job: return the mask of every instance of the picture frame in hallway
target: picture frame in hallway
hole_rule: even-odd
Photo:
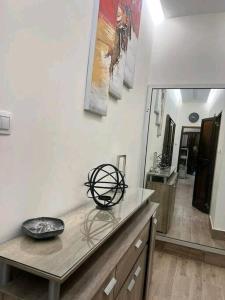
[[[160,112],[160,106],[159,91],[161,90],[157,89],[154,91],[155,97],[154,112],[157,116]]]
[[[154,112],[157,116],[160,112],[159,107],[159,100],[157,95],[155,102]],[[157,92],[158,94],[158,91]]]
[[[162,89],[158,89],[156,92],[155,99],[154,109],[155,117],[155,124],[157,127],[157,137],[160,137],[162,133],[162,129],[164,118],[164,113],[166,101],[165,100],[165,95],[166,91]]]
[[[161,90],[156,90],[155,99],[154,110],[155,116],[156,114],[155,119],[155,124],[158,128],[160,126],[161,122],[161,94]]]
[[[164,90],[163,89],[161,94],[160,109],[160,123],[157,129],[157,137],[160,137],[162,134],[162,130],[164,118],[164,114],[166,101],[165,96],[166,91]]]

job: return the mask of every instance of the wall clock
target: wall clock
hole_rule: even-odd
[[[192,123],[196,123],[199,119],[199,114],[195,112],[194,112],[190,114],[189,117],[189,121]]]

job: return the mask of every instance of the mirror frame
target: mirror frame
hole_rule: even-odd
[[[141,150],[140,167],[140,187],[145,188],[145,176],[146,170],[145,172],[146,164],[148,147],[149,135],[149,130],[151,113],[152,95],[154,89],[225,89],[225,84],[214,84],[216,83],[208,84],[166,84],[160,83],[162,84],[148,84],[147,88],[146,101],[145,109],[144,114],[143,129]],[[219,254],[221,255],[225,255],[225,250],[214,248],[204,245],[197,244],[190,242],[167,237],[159,234],[156,235],[156,240],[162,241],[194,249],[205,251],[211,253]]]

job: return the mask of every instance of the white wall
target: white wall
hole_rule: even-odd
[[[208,104],[209,116],[211,117],[220,114],[222,111],[222,118],[221,123],[219,140],[218,144],[217,155],[215,170],[212,196],[210,214],[213,226],[216,229],[225,231],[225,200],[224,196],[225,192],[225,184],[224,186],[225,178],[225,138],[224,140],[225,132],[225,90],[216,90],[213,96]]]
[[[154,152],[162,153],[163,144],[165,129],[166,115],[169,114],[176,124],[176,130],[175,134],[173,154],[172,165],[177,166],[179,153],[180,142],[182,126],[192,126],[201,127],[201,120],[208,117],[209,113],[207,103],[198,103],[190,99],[190,102],[185,103],[183,102],[180,103],[177,97],[176,90],[172,89],[167,89],[166,96],[166,101],[165,110],[162,128],[162,135],[159,137],[157,137],[157,127],[155,124],[156,116],[154,112],[155,103],[156,99],[156,88],[153,93],[153,97],[149,129],[148,150],[147,154],[146,169],[147,173],[153,165],[153,158]],[[193,124],[189,120],[189,115],[194,112],[196,112],[200,115],[199,121]]]
[[[176,124],[176,130],[174,146],[173,153],[173,160],[172,164],[176,166],[177,166],[178,162],[179,152],[180,143],[182,127],[185,126],[192,126],[201,127],[201,120],[208,117],[208,109],[205,103],[198,103],[193,101],[186,103],[182,103],[178,112],[178,116]],[[192,124],[189,120],[189,115],[194,112],[196,112],[199,114],[199,118],[198,122]]]
[[[130,186],[138,186],[139,167],[144,110],[152,41],[152,24],[147,4],[148,0],[144,1],[139,45],[136,70],[136,81],[134,90],[124,89],[123,99],[119,101],[109,100],[108,116],[103,118],[84,112],[83,107],[93,4],[93,0],[78,1],[44,0],[21,1],[1,0],[0,33],[0,110],[7,110],[12,112],[14,117],[12,136],[0,136],[0,242],[18,234],[21,223],[27,218],[46,215],[51,216],[59,215],[83,203],[86,199],[86,189],[83,185],[90,169],[103,162],[115,163],[117,154],[127,154],[127,181]]]
[[[177,119],[180,105],[179,99],[178,99],[174,90],[166,90],[166,93],[164,115],[163,119],[161,136],[157,136],[157,127],[155,123],[156,121],[156,115],[154,111],[155,104],[157,96],[156,89],[154,89],[153,92],[152,99],[151,112],[149,128],[148,145],[147,157],[146,164],[146,172],[148,172],[153,165],[154,156],[154,152],[157,152],[158,154],[162,154],[163,144],[165,131],[166,121],[166,116],[169,115],[174,120],[175,124]]]
[[[195,85],[202,84],[220,84],[224,83],[224,64],[222,63],[225,59],[225,13],[220,14],[200,15],[168,19],[163,22],[160,26],[156,27],[155,36],[152,54],[152,60],[150,82],[153,84],[191,84]]]

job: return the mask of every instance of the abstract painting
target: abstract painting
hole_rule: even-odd
[[[128,39],[128,34],[129,20],[127,16],[128,9],[127,0],[119,0],[118,2],[117,15],[115,33],[114,47],[112,50],[111,62],[110,71],[110,83],[109,92],[113,97],[117,99],[121,99],[122,95],[124,76],[124,72],[126,59],[126,55]]]
[[[125,82],[128,87],[133,87],[133,83],[135,68],[137,45],[140,24],[141,6],[142,0],[96,0],[94,3],[94,8],[93,29],[91,39],[86,87],[85,102],[85,110],[87,110],[102,115],[107,115],[107,102],[109,94],[118,99],[122,98],[123,83]]]
[[[114,47],[117,10],[118,10],[118,0],[99,0],[101,1],[96,0],[94,3],[94,21],[93,27],[94,29],[92,33],[90,49],[89,56],[89,61],[87,79],[86,87],[85,104],[85,110],[86,110],[102,115],[106,115],[107,111],[107,102],[109,90],[112,50]]]
[[[155,105],[154,112],[156,115],[155,125],[157,126],[157,137],[161,136],[162,132],[162,127],[164,118],[164,114],[166,101],[165,93],[166,95],[166,90],[162,89],[158,89],[156,90],[156,94]]]
[[[132,88],[133,88],[134,85],[135,67],[137,50],[140,26],[141,14],[142,4],[142,0],[127,0],[128,6],[129,8],[128,12],[129,24],[128,39],[127,52],[125,66],[124,82],[127,87]]]

